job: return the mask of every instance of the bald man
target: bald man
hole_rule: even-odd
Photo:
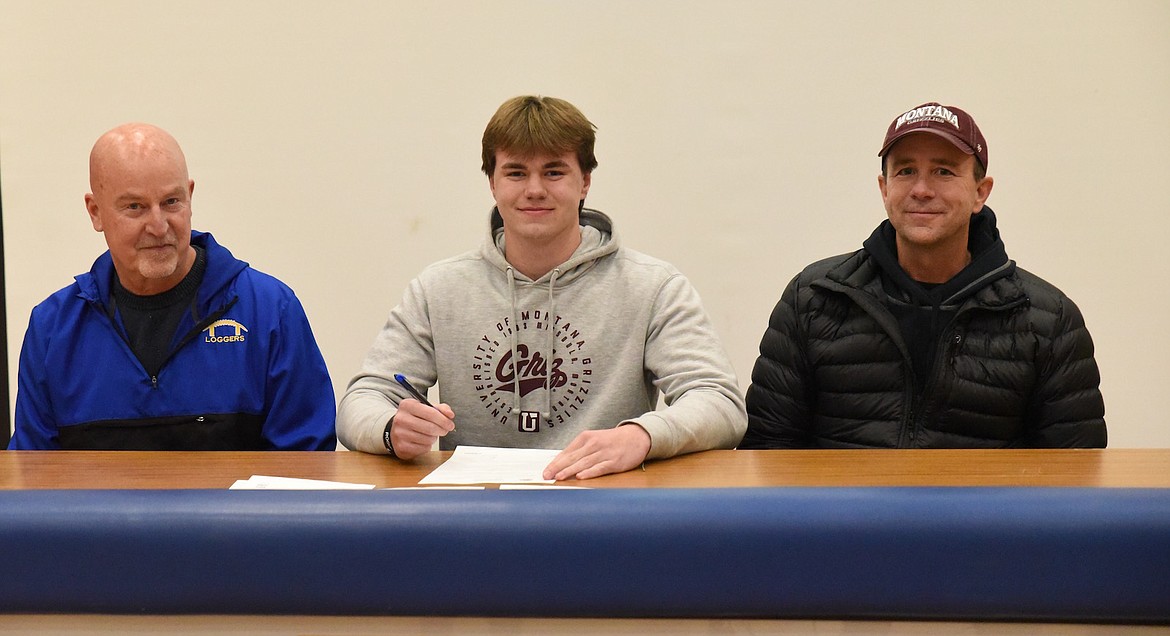
[[[262,450],[333,450],[335,446],[335,403],[331,381],[302,306],[290,288],[235,257],[209,234],[191,230],[193,184],[179,143],[163,129],[135,122],[117,127],[98,138],[90,155],[90,191],[84,198],[92,228],[103,234],[109,249],[96,260],[90,270],[34,308],[21,350],[13,449]]]

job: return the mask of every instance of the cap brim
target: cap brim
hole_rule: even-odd
[[[935,135],[945,139],[957,148],[966,154],[976,156],[976,151],[966,143],[956,136],[943,131],[931,128],[918,128],[900,132],[886,142],[886,143],[879,152],[877,156],[884,157],[893,145],[906,136],[917,133],[927,133]]]

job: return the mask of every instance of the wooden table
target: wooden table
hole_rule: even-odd
[[[712,451],[647,463],[644,468],[574,484],[596,488],[631,489],[810,487],[852,487],[953,486],[1088,488],[1170,488],[1170,449],[1108,449],[1104,450],[772,451]],[[457,616],[345,616],[159,615],[155,616],[62,614],[0,615],[0,633],[115,634],[129,631],[204,634],[259,632],[274,634],[324,632],[341,634],[376,633],[586,634],[603,633],[686,634],[722,633],[763,634],[1116,634],[1137,635],[1170,633],[1166,626],[885,621],[585,618],[525,618]],[[412,487],[450,455],[434,451],[410,463],[356,452],[68,452],[0,451],[0,490],[110,490],[223,489],[254,474],[373,484],[378,487]]]
[[[711,451],[646,463],[644,468],[572,484],[598,488],[685,488],[817,486],[997,486],[1170,488],[1170,449],[1106,449],[1100,450],[896,450],[769,451]],[[372,484],[378,487],[413,486],[449,456],[449,452],[431,452],[410,463],[358,452],[226,452],[0,451],[0,489],[223,489],[254,474]]]

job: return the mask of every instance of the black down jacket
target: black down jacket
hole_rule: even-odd
[[[870,253],[863,250],[811,264],[789,284],[770,317],[746,397],[750,425],[739,448],[869,448],[1105,447],[1107,439],[1094,347],[1079,310],[1059,289],[1019,267],[1005,277],[995,279],[963,301],[938,346],[932,374],[926,379],[921,397],[916,400],[909,354],[894,317],[884,306],[879,269]]]

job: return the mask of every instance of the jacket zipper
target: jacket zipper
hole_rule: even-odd
[[[843,293],[874,319],[893,341],[901,354],[906,370],[904,377],[904,391],[903,402],[906,406],[906,411],[901,420],[896,448],[903,448],[913,445],[919,410],[915,402],[913,368],[908,350],[893,316],[880,302],[861,289],[840,285],[838,289],[822,284],[816,285],[828,290]]]
[[[912,445],[916,438],[917,430],[920,426],[923,413],[928,411],[925,404],[915,404],[912,363],[899,329],[895,326],[889,326],[884,318],[893,321],[893,315],[864,289],[847,285],[837,281],[822,282],[821,280],[810,281],[810,286],[844,294],[871,316],[887,333],[899,348],[908,371],[905,377],[905,391],[904,402],[907,406],[903,417],[898,443],[899,448],[906,447],[904,438],[909,437]],[[951,329],[964,314],[978,310],[997,312],[1010,311],[1030,301],[1026,296],[1022,296],[999,306],[970,305],[970,298],[962,304],[948,327],[948,333],[940,343],[946,350],[946,356],[936,356],[934,372],[921,393],[925,397],[937,382],[936,376],[941,375],[941,359],[954,355],[953,345],[961,344],[962,334]],[[960,341],[954,342],[954,336],[958,336]]]
[[[174,355],[178,351],[189,342],[198,334],[224,315],[238,302],[238,296],[231,299],[224,307],[208,316],[193,327],[166,356],[159,368],[160,372]],[[149,377],[152,389],[158,389],[158,373],[151,374],[145,368],[134,353],[127,336],[114,319],[101,303],[96,303],[107,318],[111,327],[125,345],[127,349]]]
[[[922,427],[925,420],[924,414],[930,411],[926,396],[930,395],[937,383],[941,381],[945,366],[955,355],[964,338],[962,329],[956,326],[962,317],[969,313],[976,311],[1003,312],[1010,311],[1027,302],[1027,298],[1023,298],[1013,302],[995,307],[971,306],[965,305],[960,308],[948,326],[946,334],[940,342],[940,355],[937,354],[932,373],[923,389],[921,403],[911,406],[909,421],[910,428],[909,435],[912,444],[918,431]],[[909,383],[912,391],[912,376]]]
[[[928,399],[935,387],[942,379],[943,373],[945,368],[953,358],[958,346],[962,344],[963,336],[960,328],[954,327],[963,312],[959,312],[951,322],[947,330],[940,339],[933,367],[917,403],[911,405],[908,432],[910,446],[914,447],[918,434],[924,423],[923,415],[929,411]],[[914,385],[911,379],[911,387]]]

